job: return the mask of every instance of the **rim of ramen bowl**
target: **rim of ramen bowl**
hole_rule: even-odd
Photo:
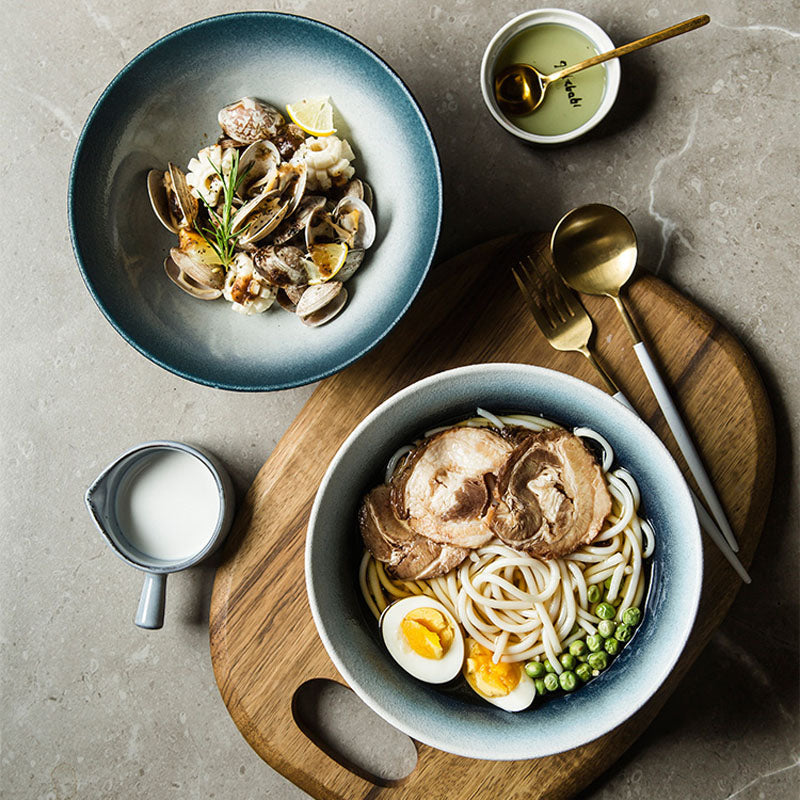
[[[683,651],[694,624],[701,594],[703,574],[703,552],[699,526],[688,486],[679,468],[666,447],[642,419],[601,390],[567,374],[537,366],[508,363],[486,363],[457,368],[438,373],[411,384],[384,401],[362,420],[340,447],[327,468],[314,501],[309,520],[305,554],[306,587],[313,618],[319,635],[329,656],[342,676],[366,705],[399,730],[424,744],[465,757],[496,760],[515,760],[545,757],[584,745],[604,735],[632,716],[653,696],[670,674]],[[626,429],[634,431],[660,453],[672,475],[667,479],[674,495],[671,500],[691,522],[688,530],[682,530],[681,545],[686,547],[687,565],[684,578],[691,593],[691,613],[684,616],[682,628],[674,628],[674,645],[668,658],[659,662],[660,666],[644,688],[640,688],[618,714],[583,720],[580,733],[570,729],[569,735],[554,736],[546,741],[516,741],[520,737],[506,736],[500,749],[494,738],[489,753],[478,736],[460,736],[456,729],[448,741],[442,741],[428,726],[410,723],[404,716],[384,706],[376,691],[363,683],[340,652],[344,650],[342,643],[334,644],[320,610],[324,601],[316,587],[312,564],[318,522],[326,494],[330,491],[335,472],[359,437],[382,417],[418,393],[433,390],[461,377],[483,373],[485,382],[491,378],[522,376],[535,378],[550,384],[553,390],[560,387],[585,394],[587,400],[605,407],[611,419],[616,417]]]
[[[105,318],[126,342],[145,357],[162,368],[189,381],[219,389],[247,392],[272,391],[287,389],[309,384],[337,373],[362,357],[384,339],[403,317],[416,297],[427,275],[436,252],[441,229],[443,192],[440,156],[430,125],[419,103],[398,73],[377,53],[354,37],[331,25],[302,15],[270,11],[246,11],[216,15],[187,24],[163,36],[145,48],[124,65],[102,92],[92,108],[78,138],[70,168],[67,198],[67,217],[73,253],[87,289]],[[333,366],[311,375],[278,383],[252,383],[217,380],[192,373],[159,357],[135,340],[109,310],[96,290],[83,258],[78,240],[76,220],[77,168],[86,141],[98,113],[120,80],[143,59],[173,40],[193,30],[222,23],[226,20],[247,18],[290,18],[341,38],[377,62],[395,82],[405,95],[418,116],[433,157],[437,193],[436,220],[431,250],[407,301],[393,319],[387,322],[377,336],[359,351]]]

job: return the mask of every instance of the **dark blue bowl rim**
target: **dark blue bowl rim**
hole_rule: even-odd
[[[120,70],[105,88],[91,110],[79,136],[71,163],[68,186],[67,213],[72,250],[87,289],[103,315],[122,338],[137,351],[162,368],[189,381],[219,389],[248,392],[275,391],[306,385],[323,379],[340,371],[358,360],[380,343],[405,315],[418,293],[429,271],[437,249],[441,229],[443,193],[440,155],[427,118],[418,102],[404,81],[387,62],[373,50],[354,37],[331,25],[301,15],[267,11],[249,11],[223,14],[202,19],[181,27],[158,39],[139,53]],[[220,382],[190,373],[173,364],[166,362],[139,344],[111,314],[94,288],[77,243],[75,213],[77,165],[89,131],[99,110],[120,79],[142,59],[169,41],[197,28],[221,23],[229,19],[240,19],[245,17],[258,18],[289,18],[328,31],[346,40],[379,63],[395,81],[404,93],[419,116],[434,159],[437,188],[436,227],[430,255],[405,305],[369,345],[341,362],[316,374],[278,384],[260,384]]]

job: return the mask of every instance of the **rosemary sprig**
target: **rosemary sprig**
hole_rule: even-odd
[[[246,232],[249,224],[234,233],[231,229],[233,216],[233,199],[236,192],[252,164],[248,164],[245,169],[239,172],[239,151],[234,150],[229,174],[227,179],[220,168],[208,158],[209,163],[221,182],[223,191],[223,206],[221,214],[209,205],[205,198],[201,195],[200,199],[208,211],[210,222],[210,227],[201,227],[195,220],[195,228],[199,234],[215,252],[226,270],[231,262],[240,237]]]

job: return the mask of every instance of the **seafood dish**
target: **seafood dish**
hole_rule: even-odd
[[[259,314],[275,306],[295,314],[307,326],[318,326],[330,321],[343,310],[349,294],[344,285],[361,266],[366,250],[375,242],[376,230],[371,187],[355,175],[354,153],[347,140],[336,136],[331,107],[326,97],[287,106],[290,122],[274,106],[247,96],[221,109],[217,117],[222,132],[216,143],[203,148],[188,163],[186,172],[170,161],[166,170],[152,169],[146,178],[150,202],[159,221],[178,238],[178,245],[171,248],[163,264],[167,276],[179,289],[200,300],[228,299],[235,311],[248,315]],[[302,107],[316,103],[311,126]]]
[[[647,588],[646,561],[655,549],[655,536],[651,524],[639,514],[641,497],[634,477],[616,462],[610,443],[590,428],[565,429],[553,421],[523,413],[500,415],[479,409],[477,416],[426,432],[416,443],[403,445],[389,460],[383,482],[364,495],[357,518],[364,547],[358,578],[363,602],[377,621],[379,637],[394,660],[416,679],[476,696],[506,711],[522,711],[539,698],[572,692],[602,674],[631,639],[642,620]]]

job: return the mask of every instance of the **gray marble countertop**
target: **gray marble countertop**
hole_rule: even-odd
[[[159,632],[140,631],[131,624],[140,577],[112,555],[92,527],[82,500],[85,488],[108,461],[136,442],[163,437],[196,441],[222,456],[242,493],[313,389],[309,387],[267,395],[237,395],[193,385],[163,371],[126,346],[94,306],[73,260],[64,217],[69,162],[83,121],[106,83],[142,48],[180,25],[223,11],[252,8],[254,3],[84,0],[33,0],[6,6],[1,94],[9,146],[1,163],[6,290],[2,297],[2,623],[0,796],[11,798],[298,798],[306,796],[261,762],[237,731],[217,691],[209,658],[207,620],[212,571],[200,568],[172,577],[165,629]],[[726,620],[647,733],[583,797],[746,800],[796,798],[800,784],[798,721],[798,437],[800,430],[798,227],[797,69],[800,41],[800,11],[795,0],[707,0],[703,8],[682,2],[572,0],[566,6],[589,15],[621,43],[706,10],[713,17],[709,28],[625,59],[617,112],[595,136],[557,151],[530,150],[499,130],[482,105],[477,80],[480,55],[495,29],[527,7],[507,0],[398,0],[279,0],[257,6],[309,15],[342,28],[375,49],[403,76],[429,117],[442,155],[446,200],[440,259],[499,234],[551,226],[569,206],[596,201],[614,204],[630,216],[642,242],[641,262],[712,311],[744,342],[760,368],[772,401],[778,432],[778,466],[773,504],[752,569],[753,584],[743,588]]]

